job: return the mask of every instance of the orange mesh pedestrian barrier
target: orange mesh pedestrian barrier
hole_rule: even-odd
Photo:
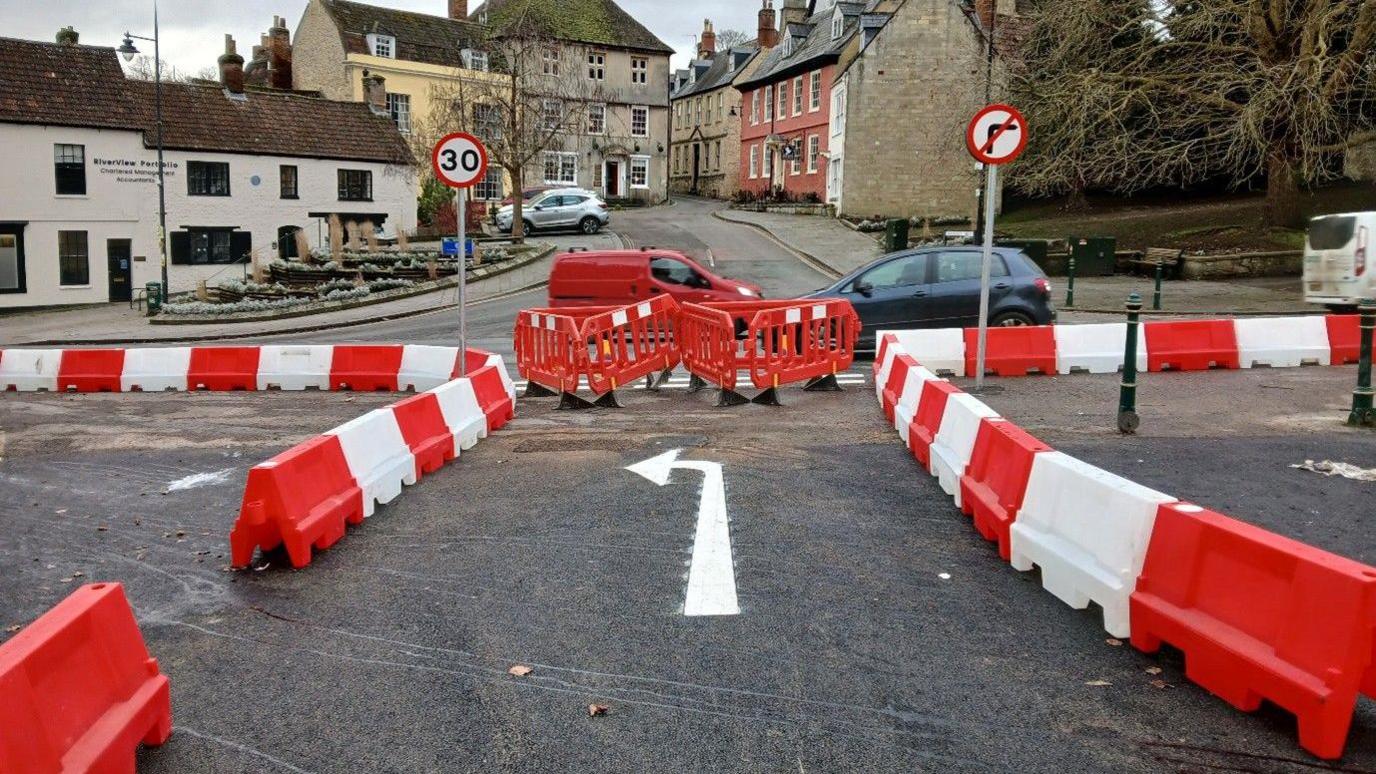
[[[681,316],[685,329],[683,333],[684,361],[695,378],[694,387],[713,382],[721,388],[720,405],[738,405],[748,402],[779,406],[777,391],[784,384],[805,381],[807,390],[840,390],[834,376],[852,365],[860,328],[859,317],[847,300],[718,302],[701,305],[686,305]],[[746,371],[752,384],[763,392],[751,401],[735,391],[736,371]],[[711,325],[713,330],[688,329],[689,325]],[[720,344],[725,337],[735,342],[729,349]],[[697,310],[722,313],[712,316]]]
[[[582,343],[582,325],[590,312],[594,314],[610,310],[615,307],[597,307],[582,309],[536,309],[523,311],[518,314],[514,335],[514,347],[519,375],[528,382],[528,396],[547,395],[549,390],[562,395],[576,392],[586,369],[584,361],[586,353]]]
[[[640,378],[658,374],[668,375],[682,360],[676,336],[676,322],[681,308],[667,293],[641,303],[591,316],[583,324],[582,336],[588,355],[586,376],[590,390],[600,396],[611,396],[616,389]]]

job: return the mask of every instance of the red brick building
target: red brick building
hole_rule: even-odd
[[[839,55],[855,32],[855,24],[834,25],[832,7],[814,13],[816,3],[805,0],[783,0],[775,33],[772,0],[765,0],[760,16],[760,39],[764,57],[753,75],[735,86],[742,92],[740,189],[760,195],[772,190],[784,192],[789,198],[825,201],[827,187],[827,154],[831,105],[831,88]]]

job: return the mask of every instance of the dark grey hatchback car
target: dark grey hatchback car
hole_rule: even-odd
[[[830,287],[807,296],[850,299],[864,326],[857,349],[864,351],[874,350],[878,329],[898,329],[971,327],[978,326],[982,249],[978,247],[928,247],[888,254],[848,275]],[[1044,325],[1053,323],[1056,316],[1051,297],[1051,286],[1044,272],[1023,252],[1015,248],[996,248],[992,257],[989,319],[992,326]]]

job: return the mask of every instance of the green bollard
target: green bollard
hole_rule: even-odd
[[[1162,308],[1162,287],[1164,271],[1164,265],[1159,259],[1155,266],[1155,287],[1153,299],[1153,310],[1160,311]]]
[[[1068,275],[1066,303],[1066,307],[1074,307],[1074,291],[1076,262],[1073,253],[1069,256],[1068,263]]]
[[[1376,299],[1364,299],[1359,306],[1360,320],[1360,335],[1358,384],[1353,393],[1352,410],[1346,424],[1353,426],[1376,427],[1376,408],[1373,401],[1372,372],[1373,352],[1373,337],[1376,332]]]
[[[1140,418],[1135,409],[1137,370],[1136,366],[1139,324],[1142,305],[1140,295],[1134,292],[1130,294],[1126,303],[1127,317],[1127,327],[1125,341],[1125,351],[1120,392],[1120,402],[1118,416],[1118,428],[1122,434],[1134,434],[1140,425]]]

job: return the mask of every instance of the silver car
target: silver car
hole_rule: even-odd
[[[610,214],[606,203],[596,193],[582,189],[570,188],[547,191],[523,205],[522,215],[527,233],[539,230],[576,230],[586,234],[595,234],[610,223]],[[501,232],[508,233],[512,230],[514,208],[510,204],[501,208],[496,215],[496,225]]]

